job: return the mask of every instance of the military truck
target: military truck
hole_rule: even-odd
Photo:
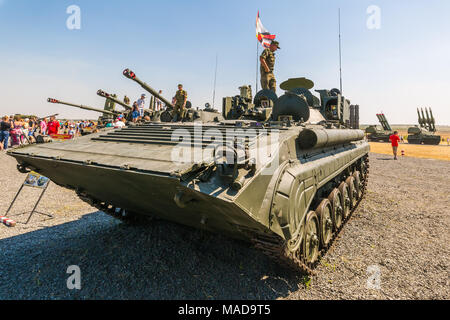
[[[435,134],[436,130],[435,123],[431,108],[429,108],[429,114],[427,109],[425,107],[426,118],[424,113],[424,109],[419,110],[417,107],[418,120],[420,127],[416,126],[408,128],[408,143],[413,144],[439,145],[441,140],[441,136]]]
[[[336,91],[318,89],[320,100],[306,88],[297,87],[286,90],[284,94],[272,100],[265,96],[263,107],[267,108],[267,98],[272,102],[271,116],[265,121],[242,118],[208,122],[160,123],[152,122],[96,133],[68,142],[55,142],[9,150],[7,154],[17,159],[20,172],[32,170],[48,177],[58,185],[75,191],[80,198],[100,210],[124,221],[131,221],[143,217],[157,217],[178,223],[248,241],[276,261],[306,273],[312,273],[320,258],[330,246],[363,197],[367,185],[369,168],[368,160],[369,144],[364,140],[364,131],[350,128],[349,101]],[[248,100],[248,93],[242,92]]]

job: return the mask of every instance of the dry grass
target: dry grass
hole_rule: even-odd
[[[400,143],[398,150],[398,156],[402,157],[401,156],[401,152],[403,149],[406,157],[427,158],[437,159],[442,160],[446,160],[450,161],[450,146],[444,145],[442,144],[437,146],[427,145],[416,145],[404,143]],[[392,155],[392,148],[390,143],[370,142],[371,152]]]

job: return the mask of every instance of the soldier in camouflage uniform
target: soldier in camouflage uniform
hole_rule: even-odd
[[[173,97],[174,103],[174,110],[172,116],[174,120],[172,121],[180,121],[183,119],[185,106],[186,106],[187,97],[187,93],[183,88],[182,84],[178,84],[178,90],[176,93],[174,99]]]
[[[263,89],[270,89],[276,93],[276,80],[273,72],[275,63],[275,56],[274,52],[278,49],[280,49],[278,41],[272,41],[270,47],[265,49],[262,53],[260,57],[260,61],[261,65],[260,67],[261,77],[261,85]]]

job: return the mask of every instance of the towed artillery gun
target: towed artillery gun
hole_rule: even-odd
[[[366,132],[369,141],[376,142],[390,142],[390,137],[393,133],[392,129],[387,120],[387,119],[384,114],[381,113],[376,115],[383,128],[382,130],[378,129],[376,126],[372,125],[366,128],[365,132]]]
[[[209,122],[159,123],[149,122],[119,129],[96,133],[69,142],[36,145],[8,151],[8,155],[17,159],[19,171],[33,170],[48,177],[58,185],[74,190],[80,198],[102,211],[124,221],[146,216],[163,218],[178,223],[248,241],[274,259],[301,271],[311,273],[320,258],[324,254],[362,199],[368,180],[368,161],[369,145],[364,139],[364,131],[350,128],[349,102],[337,91],[319,90],[320,100],[306,88],[288,88],[283,95],[272,100],[271,115],[267,121],[244,119]],[[126,71],[132,80],[139,81],[131,71]]]
[[[75,104],[58,100],[59,99],[49,98],[48,97],[47,102],[55,104],[59,104],[66,105],[86,110],[98,112],[103,114],[103,115],[99,117],[99,121],[102,122],[107,122],[112,120],[116,117],[122,114],[123,113],[118,111],[112,110],[108,110],[96,108],[84,105]]]
[[[121,101],[112,95],[100,89],[97,91],[97,95],[98,95],[105,98],[110,100],[115,103],[119,104],[125,108],[126,118],[129,122],[131,119],[132,106],[129,105],[122,101]],[[152,121],[159,121],[159,114],[158,114],[153,110],[144,108],[144,116],[148,116]]]
[[[431,108],[429,108],[429,114],[427,109],[425,107],[426,118],[423,109],[417,109],[418,120],[420,127],[416,126],[408,128],[408,143],[413,144],[439,145],[442,136],[435,135],[436,130],[435,123]]]
[[[159,112],[159,117],[161,122],[172,122],[174,119],[171,111],[174,110],[174,105],[169,101],[162,96],[155,90],[146,83],[139,79],[134,72],[129,69],[124,69],[123,74],[125,77],[134,81],[140,85],[144,89],[152,95],[155,99],[159,99],[166,106],[166,110]],[[221,114],[216,110],[212,109],[208,107],[202,110],[195,110],[191,108],[192,104],[188,101],[187,102],[182,121],[185,122],[193,121],[210,122],[219,121],[223,120]],[[157,118],[155,116],[155,121]]]

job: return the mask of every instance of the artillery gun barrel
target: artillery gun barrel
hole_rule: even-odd
[[[325,147],[348,143],[354,141],[360,140],[364,138],[364,131],[360,130],[350,129],[303,129],[299,134],[298,138],[299,144],[302,149],[307,149]]]
[[[87,106],[74,104],[66,102],[51,98],[46,99],[49,103],[62,104],[71,106],[86,110],[100,112],[100,113],[109,114],[115,116],[119,114],[120,114],[120,112],[104,110],[91,107]]]
[[[114,102],[122,106],[129,111],[131,111],[133,107],[120,100],[116,98],[111,96],[112,95],[100,89],[97,91],[97,95],[109,99]],[[148,109],[144,109],[144,112],[152,113],[152,110]]]
[[[128,78],[135,81],[136,82],[143,88],[146,90],[155,97],[162,101],[167,106],[174,108],[174,105],[166,99],[160,95],[157,91],[152,88],[147,84],[139,79],[134,72],[129,69],[126,69],[123,71],[123,75]]]

